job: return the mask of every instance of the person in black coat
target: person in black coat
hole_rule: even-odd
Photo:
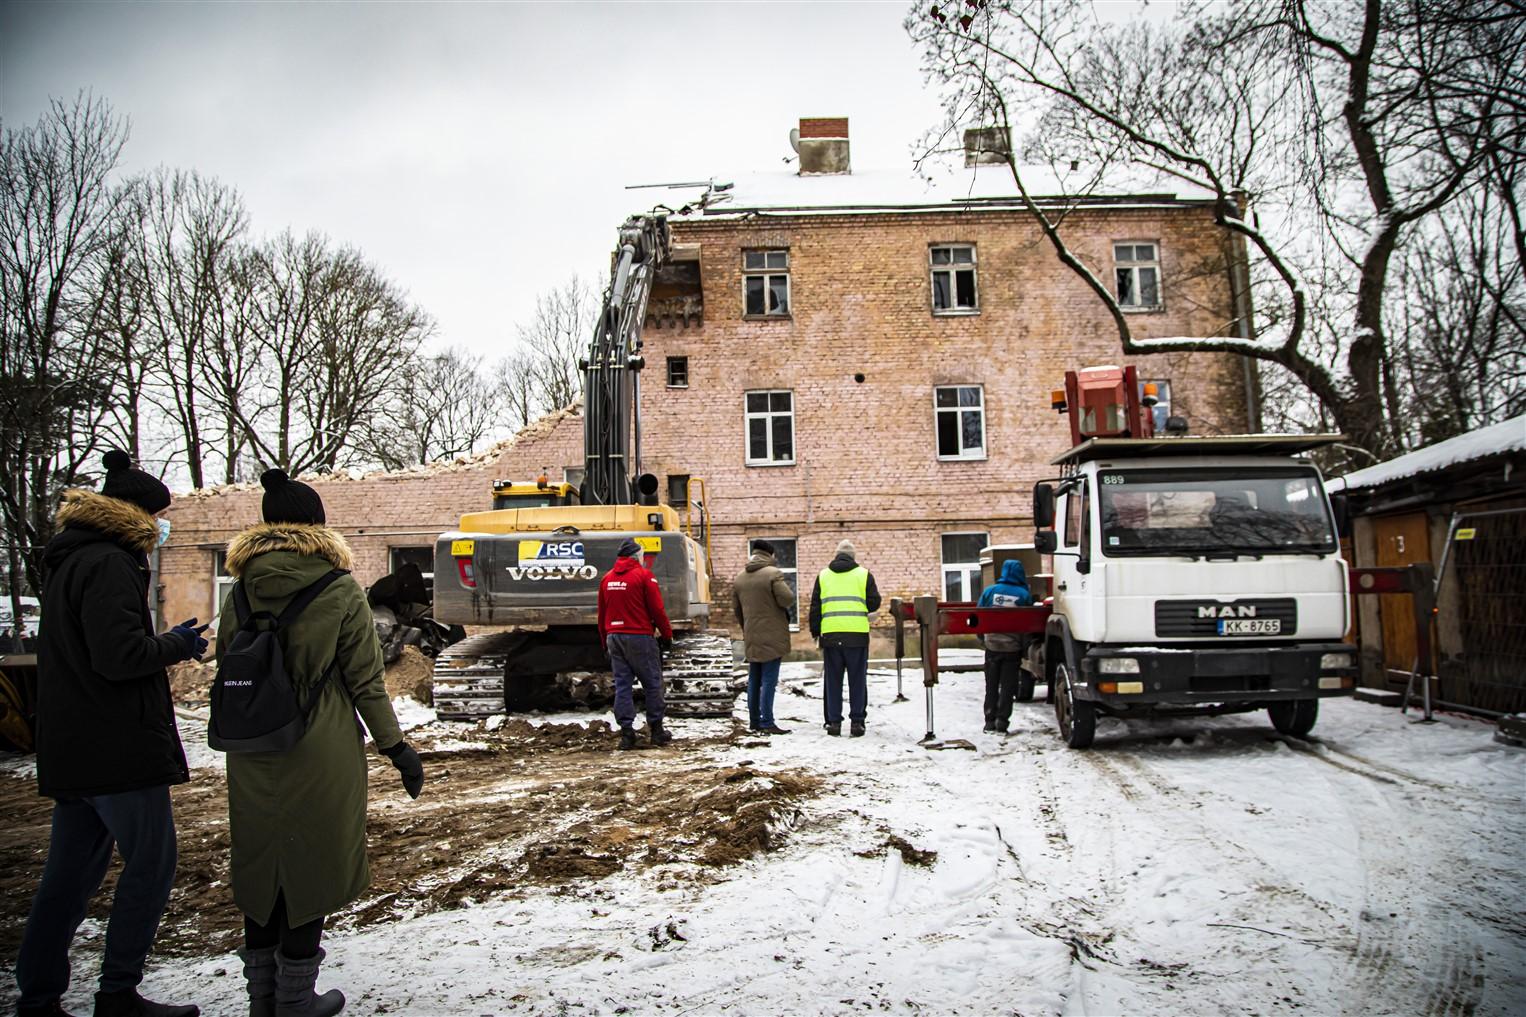
[[[133,467],[127,454],[113,450],[102,459],[107,471],[101,492],[67,491],[57,517],[58,533],[45,547],[41,626],[38,637],[37,768],[39,794],[55,799],[48,858],[27,922],[16,967],[19,1017],[63,1014],[60,1001],[69,983],[69,947],[116,849],[124,858],[107,928],[95,1017],[197,1017],[198,1007],[162,1005],[142,998],[136,990],[173,882],[177,854],[169,788],[190,778],[176,726],[165,667],[200,656],[207,646],[194,619],[155,635],[148,607],[148,554],[161,540],[162,524],[154,518],[171,504],[170,491],[157,479]]]

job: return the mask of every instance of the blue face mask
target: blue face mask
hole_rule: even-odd
[[[161,518],[156,521],[158,533],[156,546],[163,546],[168,540],[171,530],[171,524],[170,520]]]

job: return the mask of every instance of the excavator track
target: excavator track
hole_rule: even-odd
[[[521,637],[514,632],[493,632],[474,636],[445,648],[436,659],[433,677],[433,697],[437,716],[443,720],[474,720],[507,712],[506,680],[547,682],[568,690],[569,709],[579,704],[589,709],[606,709],[612,699],[613,677],[610,672],[570,671],[551,676],[531,674],[508,680]],[[730,717],[736,697],[746,681],[735,674],[730,640],[724,636],[701,633],[678,637],[663,662],[664,686],[668,714],[674,717]]]

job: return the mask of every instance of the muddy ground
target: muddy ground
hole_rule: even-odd
[[[540,724],[512,718],[491,731],[484,725],[430,725],[409,734],[425,763],[427,786],[419,801],[408,800],[390,763],[372,754],[369,831],[372,885],[362,899],[331,920],[338,929],[385,923],[545,886],[561,887],[623,871],[650,870],[660,886],[720,878],[725,868],[778,846],[791,830],[801,803],[818,791],[819,778],[799,770],[715,764],[711,750],[730,744],[743,733],[723,722],[706,722],[701,737],[680,721],[674,726],[679,740],[669,747],[617,754],[608,722],[591,718],[587,724]],[[221,769],[206,768],[173,792],[180,848],[178,876],[155,949],[163,955],[209,955],[239,946],[242,925],[229,891],[225,783]],[[51,802],[37,797],[33,778],[0,773],[0,882],[0,955],[13,956],[46,853]],[[176,697],[185,708],[204,707],[211,668],[183,668],[172,678]],[[428,693],[418,663],[406,656],[388,677],[394,693]],[[93,900],[91,915],[104,923],[111,894],[104,892]],[[107,875],[108,892],[120,863]]]

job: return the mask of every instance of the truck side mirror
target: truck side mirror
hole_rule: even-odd
[[[1035,533],[1034,544],[1036,551],[1041,554],[1053,554],[1058,547],[1057,534],[1053,529],[1040,530]]]
[[[1034,486],[1033,499],[1033,515],[1035,527],[1040,530],[1047,530],[1053,527],[1055,519],[1055,491],[1053,485],[1048,483],[1039,483]]]

